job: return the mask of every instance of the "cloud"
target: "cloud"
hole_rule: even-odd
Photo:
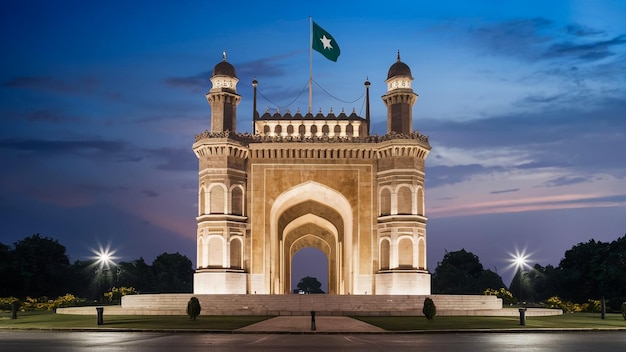
[[[301,51],[293,51],[282,55],[278,55],[259,59],[240,63],[232,64],[235,68],[238,79],[246,85],[251,84],[252,79],[267,77],[272,78],[284,76],[285,74],[281,60],[297,55],[301,54]],[[203,71],[193,75],[184,77],[172,77],[164,79],[165,84],[172,87],[184,89],[195,94],[207,92],[211,86],[210,79],[214,71],[209,71]]]
[[[538,17],[538,18],[515,19],[502,22],[489,24],[481,27],[470,29],[470,33],[480,44],[482,48],[493,54],[532,59],[539,56],[541,45],[552,40],[551,36],[544,33],[552,27],[553,22],[547,19]]]
[[[181,88],[189,91],[193,93],[199,93],[207,91],[210,87],[210,80],[209,80],[212,75],[212,71],[204,71],[197,74],[191,76],[183,77],[176,77],[166,78],[164,81],[167,85],[178,88]]]
[[[617,54],[610,50],[614,47],[626,44],[626,35],[621,35],[609,40],[602,40],[586,43],[563,42],[552,44],[544,54],[544,58],[569,57],[576,58],[583,61],[595,61]]]
[[[77,117],[67,115],[62,112],[56,111],[49,109],[40,109],[35,111],[34,111],[27,114],[26,119],[32,122],[44,122],[55,123],[74,122],[78,122],[82,119]]]
[[[79,95],[100,96],[113,101],[120,101],[124,100],[123,96],[118,92],[104,92],[100,90],[101,84],[100,78],[92,77],[86,77],[72,81],[60,79],[48,76],[24,76],[14,78],[4,82],[2,86],[9,88],[26,89],[72,95]]]
[[[477,164],[471,164],[469,165],[460,165],[448,166],[442,165],[427,167],[426,180],[426,184],[427,188],[432,188],[444,185],[449,185],[464,182],[476,175],[487,174],[503,170],[499,167],[487,167]]]
[[[150,197],[158,197],[159,195],[159,193],[153,190],[145,189],[141,191],[145,196]]]
[[[585,62],[596,61],[616,54],[612,49],[622,45],[626,43],[626,35],[619,35],[609,40],[595,40],[589,41],[590,37],[607,35],[605,31],[594,29],[578,24],[567,24],[564,29],[555,27],[553,21],[543,18],[536,18],[523,18],[488,24],[477,28],[470,29],[469,33],[479,44],[481,48],[492,54],[512,57],[530,61],[561,59],[574,59]]]
[[[498,194],[507,193],[516,192],[520,191],[520,188],[516,188],[512,189],[507,189],[503,190],[491,191],[490,194]]]
[[[21,151],[31,153],[42,153],[48,156],[66,156],[68,155],[89,158],[96,160],[104,160],[118,162],[138,162],[144,158],[126,142],[118,140],[56,140],[34,139],[4,139],[0,141],[0,149]]]
[[[479,201],[468,203],[461,203],[439,208],[433,208],[429,211],[430,217],[450,217],[483,214],[496,214],[535,211],[562,209],[596,208],[603,207],[622,207],[626,206],[626,194],[611,195],[567,194],[558,195],[527,197],[520,198],[489,201]]]
[[[606,32],[601,30],[591,28],[583,25],[577,24],[570,24],[565,26],[565,33],[579,37],[591,36],[602,35],[606,35]]]
[[[157,149],[151,149],[146,151],[149,158],[158,160],[156,169],[170,171],[198,171],[198,161],[194,153],[187,149],[179,148],[161,148]]]
[[[544,184],[548,187],[555,187],[583,183],[592,181],[592,177],[590,176],[562,176],[548,181]]]

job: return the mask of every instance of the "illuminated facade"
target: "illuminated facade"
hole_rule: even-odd
[[[236,133],[237,106],[242,98],[237,93],[238,81],[234,67],[224,59],[215,66],[211,79],[212,87],[206,96],[211,108],[211,130],[198,135],[192,148],[199,160],[199,180],[197,230],[197,268],[194,278],[194,294],[285,294],[291,291],[291,268],[294,255],[303,248],[314,247],[324,253],[328,260],[328,286],[330,294],[399,294],[430,295],[430,275],[427,269],[426,222],[424,194],[425,160],[431,148],[427,137],[412,130],[412,109],[418,96],[412,89],[411,70],[399,57],[391,66],[386,81],[388,91],[381,97],[387,108],[387,135],[369,136],[369,82],[366,82],[366,118],[342,112],[338,114],[265,113],[261,115],[256,112],[257,80],[253,81],[254,99],[253,133]]]

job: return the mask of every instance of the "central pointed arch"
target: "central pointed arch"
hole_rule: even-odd
[[[293,254],[294,246],[300,243],[307,243],[328,253],[329,267],[329,287],[332,276],[335,287],[334,293],[341,294],[346,294],[352,291],[353,279],[356,275],[353,271],[356,266],[354,262],[358,256],[352,254],[353,228],[353,218],[352,207],[346,197],[338,191],[317,182],[309,181],[294,187],[284,192],[277,197],[270,210],[270,239],[271,253],[277,254],[269,257],[270,279],[270,291],[275,294],[289,293],[289,280],[285,274],[290,272],[291,258]],[[310,239],[303,242],[305,238]]]

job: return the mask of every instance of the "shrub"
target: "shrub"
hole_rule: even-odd
[[[15,297],[0,297],[0,310],[5,310],[9,311],[12,309],[11,306],[13,302],[19,302],[19,299]]]
[[[436,307],[432,299],[428,297],[424,300],[423,313],[428,320],[432,320],[435,317],[436,313]]]
[[[135,288],[131,287],[120,287],[118,288],[114,287],[108,292],[104,293],[104,296],[108,299],[109,303],[118,303],[118,305],[121,301],[121,297],[125,296],[126,295],[131,295],[138,294],[138,293]]]
[[[201,307],[199,301],[196,297],[191,297],[191,298],[188,303],[187,308],[187,313],[189,316],[191,320],[196,320],[196,317],[199,316],[199,315],[201,311]]]
[[[626,302],[623,302],[621,308],[621,312],[624,319],[626,320]]]
[[[491,295],[496,296],[501,299],[502,299],[504,305],[509,305],[516,304],[517,300],[513,297],[512,293],[504,288],[500,288],[499,290],[488,288],[484,291],[484,295]]]
[[[24,301],[21,306],[21,310],[26,311],[41,311],[46,310],[50,311],[60,307],[79,306],[84,304],[85,300],[74,296],[71,294],[67,294],[63,296],[60,296],[53,300],[45,296],[40,297],[36,298],[27,297]]]
[[[542,303],[546,308],[557,309],[561,309],[567,313],[575,313],[582,312],[585,308],[590,309],[593,307],[594,301],[590,301],[590,303],[586,303],[582,305],[581,304],[573,303],[570,301],[563,301],[557,296],[552,296]]]

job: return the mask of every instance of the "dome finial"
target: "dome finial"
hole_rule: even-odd
[[[400,50],[398,50],[397,59],[398,62],[402,61],[400,59]]]
[[[223,61],[226,61],[226,50],[223,50]]]

